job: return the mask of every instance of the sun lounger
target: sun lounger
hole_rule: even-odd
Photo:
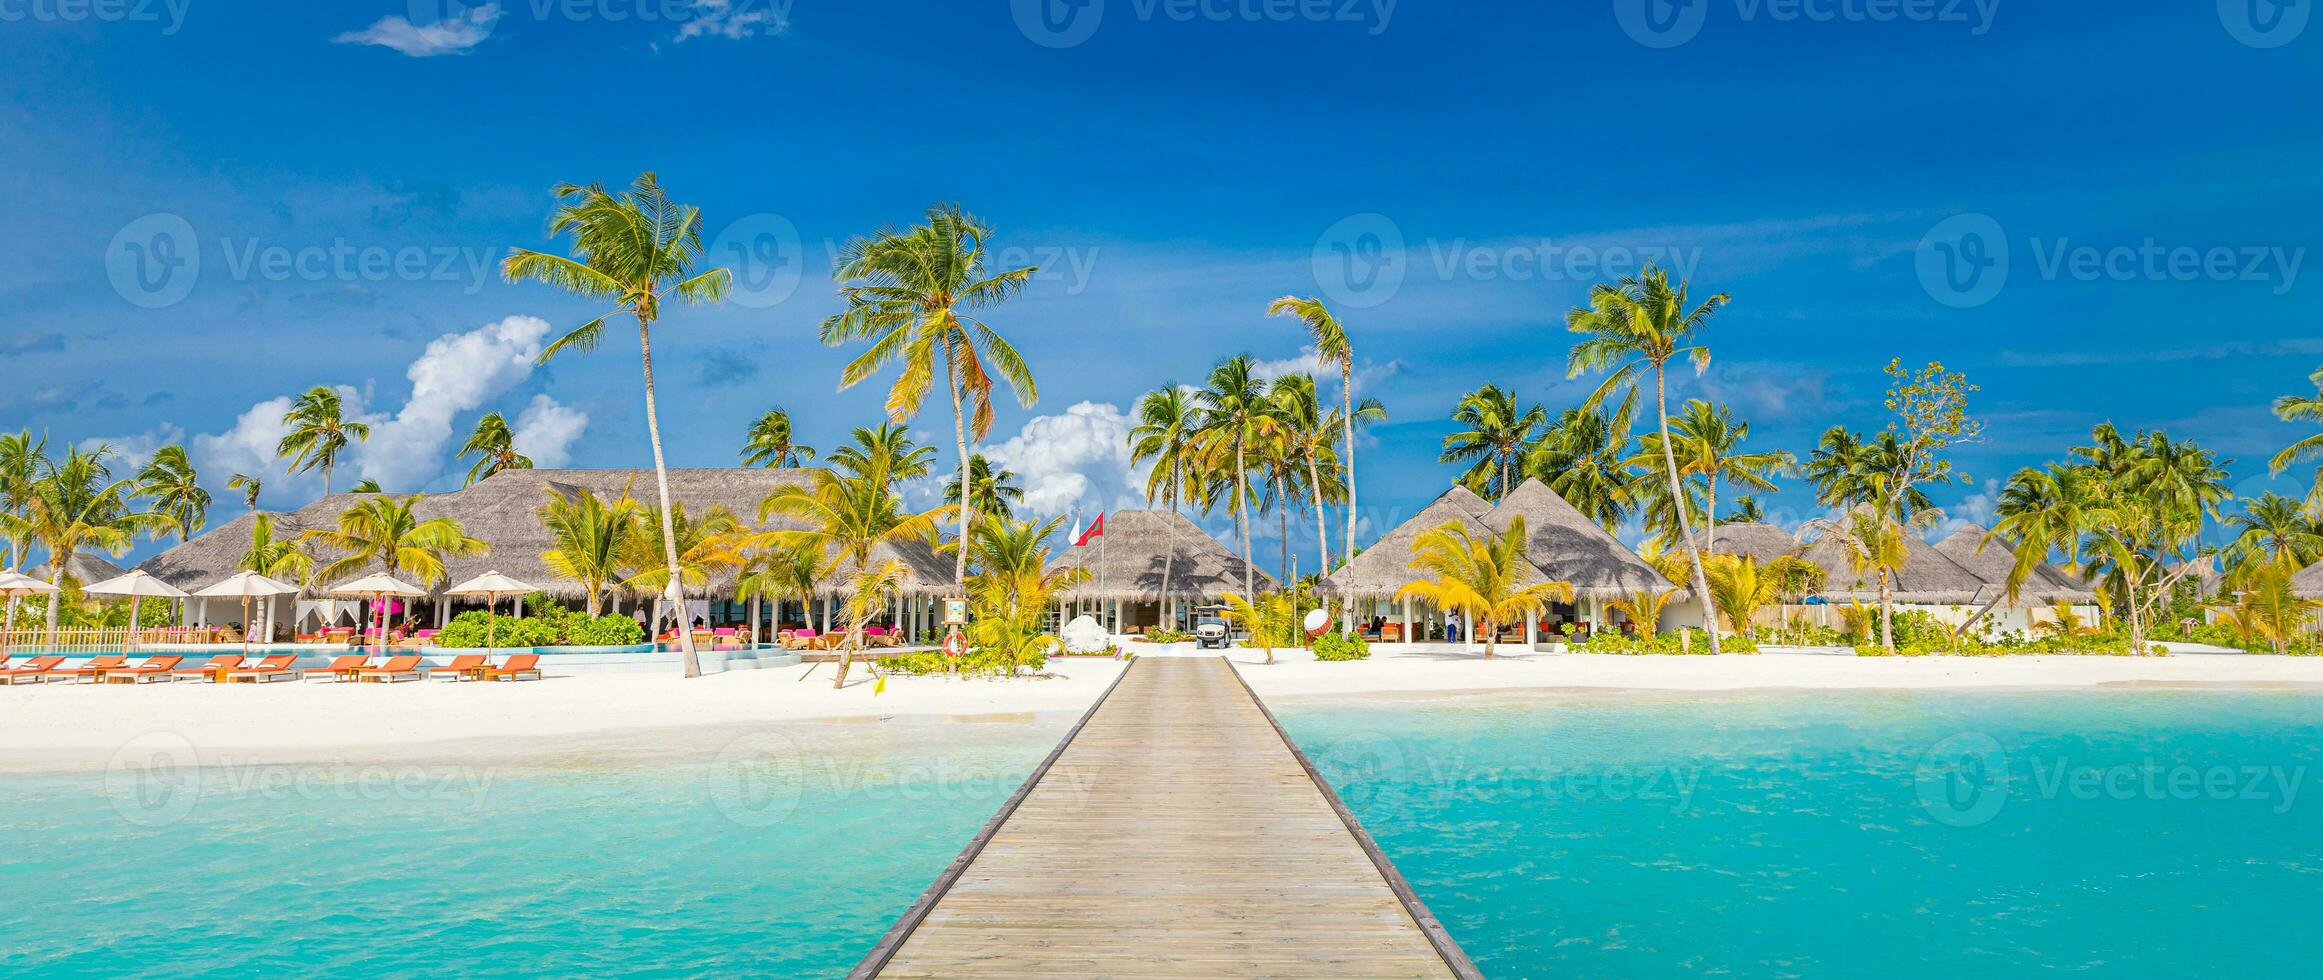
[[[149,656],[143,663],[133,667],[109,671],[102,677],[105,683],[132,683],[167,682],[175,679],[172,672],[183,662],[184,657],[176,655]]]
[[[172,672],[174,676],[184,678],[207,678],[214,681],[220,679],[223,671],[230,671],[241,667],[245,662],[245,658],[238,654],[226,654],[211,657],[200,666],[189,668],[180,668]]]
[[[98,680],[108,671],[126,668],[126,656],[99,656],[91,658],[87,663],[75,668],[51,672],[45,679],[70,679],[80,683]]]
[[[488,669],[482,674],[483,679],[491,681],[508,681],[539,680],[543,676],[537,666],[538,656],[533,654],[511,655],[504,665]]]
[[[417,681],[425,678],[421,666],[423,658],[416,655],[399,655],[390,658],[382,665],[375,667],[363,667],[356,671],[357,680],[389,683],[404,681]]]
[[[63,663],[65,658],[60,656],[42,656],[30,659],[22,665],[12,668],[0,669],[0,680],[10,685],[21,683],[40,683],[50,678],[50,674]]]
[[[302,673],[294,666],[298,654],[280,654],[266,656],[256,667],[232,669],[223,675],[228,682],[239,683],[263,683],[299,679]]]
[[[431,667],[426,674],[431,679],[440,675],[456,681],[474,678],[490,667],[488,656],[473,654],[455,655],[448,665]]]
[[[810,629],[803,629],[789,632],[781,638],[780,643],[785,649],[797,651],[818,649],[816,643],[819,635],[817,631]]]
[[[309,668],[303,671],[303,677],[327,676],[336,681],[353,680],[359,671],[370,666],[370,657],[364,654],[352,654],[335,658],[326,668]]]

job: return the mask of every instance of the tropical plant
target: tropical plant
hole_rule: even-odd
[[[778,407],[769,410],[750,426],[741,455],[742,465],[775,468],[795,467],[816,458],[817,452],[813,447],[795,442],[792,422],[787,412]]]
[[[1012,517],[1015,506],[1022,503],[1025,491],[1015,482],[1016,474],[1004,468],[996,468],[985,455],[979,453],[972,455],[969,473],[972,500],[966,502],[975,512],[1005,519]],[[945,483],[944,498],[946,503],[957,506],[963,504],[960,480],[952,479]]]
[[[1572,309],[1567,318],[1568,331],[1587,337],[1572,348],[1568,358],[1568,377],[1611,368],[1609,375],[1583,406],[1596,411],[1610,392],[1626,388],[1625,400],[1635,397],[1643,370],[1652,374],[1668,497],[1682,503],[1686,494],[1676,457],[1668,408],[1666,370],[1672,359],[1690,359],[1698,374],[1709,365],[1709,350],[1696,342],[1713,315],[1729,301],[1725,294],[1715,294],[1696,306],[1692,301],[1687,281],[1671,284],[1665,271],[1649,264],[1636,276],[1592,287],[1588,307]],[[1707,595],[1709,590],[1690,516],[1682,506],[1677,510],[1677,524],[1691,567],[1696,593]],[[1720,635],[1713,622],[1707,632],[1713,654],[1720,652]]]
[[[133,479],[113,479],[107,460],[114,454],[109,447],[101,445],[86,451],[76,447],[68,449],[66,458],[49,463],[30,487],[22,515],[16,523],[17,533],[40,544],[48,556],[51,584],[62,587],[66,570],[83,548],[95,548],[117,556],[127,551],[139,531],[165,534],[169,524],[165,516],[135,511],[129,503],[137,485]],[[58,602],[49,602],[46,611],[46,628],[51,635],[57,628]]]
[[[1349,561],[1356,555],[1356,536],[1358,524],[1355,458],[1355,426],[1364,420],[1364,414],[1357,409],[1353,395],[1353,376],[1354,352],[1351,337],[1344,325],[1317,297],[1284,296],[1273,301],[1268,308],[1269,316],[1289,316],[1297,319],[1307,328],[1311,345],[1319,361],[1336,366],[1340,369],[1342,401],[1340,414],[1344,452],[1341,457],[1346,498],[1345,534],[1341,554]],[[1341,617],[1343,629],[1352,626],[1353,596],[1342,596]]]
[[[1658,635],[1660,622],[1668,606],[1683,590],[1674,588],[1665,590],[1645,589],[1634,591],[1627,597],[1610,601],[1608,606],[1623,615],[1636,627],[1639,635],[1650,636]]]
[[[685,594],[705,588],[717,575],[742,568],[748,561],[746,550],[752,538],[736,515],[723,507],[711,506],[696,516],[689,514],[684,501],[677,501],[666,518],[651,505],[640,503],[639,532],[630,539],[619,565],[631,571],[620,585],[638,593],[671,596],[671,606],[681,608]],[[676,578],[668,566],[654,560],[673,552],[677,555]],[[674,537],[666,541],[661,537],[665,526]]]
[[[1458,481],[1486,498],[1497,501],[1513,490],[1521,473],[1519,462],[1527,453],[1538,432],[1549,422],[1546,410],[1539,405],[1521,406],[1515,393],[1488,383],[1463,396],[1451,417],[1456,430],[1444,438],[1439,463],[1471,463]]]
[[[642,506],[625,491],[610,502],[585,487],[569,496],[552,488],[546,490],[546,500],[536,513],[554,546],[539,556],[550,572],[584,588],[586,614],[592,617],[600,615],[604,598],[623,578],[638,550],[637,542],[642,536]]]
[[[1246,646],[1264,648],[1265,664],[1275,663],[1274,652],[1283,637],[1295,627],[1300,616],[1295,595],[1287,592],[1275,592],[1251,598],[1231,593],[1222,596],[1222,617],[1231,622],[1241,624],[1249,637]]]
[[[1258,376],[1249,355],[1236,355],[1218,364],[1210,373],[1206,386],[1194,395],[1200,419],[1198,434],[1203,475],[1219,492],[1204,493],[1206,501],[1224,498],[1236,525],[1244,564],[1244,596],[1257,595],[1250,532],[1250,507],[1257,499],[1250,486],[1254,447],[1276,437],[1280,427],[1269,398],[1269,383]]]
[[[277,443],[276,456],[290,460],[288,472],[293,474],[321,469],[324,495],[329,495],[332,475],[338,456],[350,443],[367,440],[372,430],[367,423],[345,420],[343,398],[340,390],[329,386],[316,386],[300,396],[282,420],[289,430]]]
[[[184,543],[205,526],[207,509],[211,502],[211,495],[200,484],[197,472],[182,445],[168,445],[160,448],[141,470],[135,495],[149,500],[152,511],[166,518]]]
[[[894,361],[903,364],[884,405],[890,421],[901,424],[917,414],[936,381],[936,359],[943,360],[943,387],[952,404],[961,481],[971,483],[972,438],[986,437],[993,423],[993,375],[1006,382],[1024,407],[1037,403],[1037,385],[1022,356],[996,331],[973,314],[994,308],[1021,290],[1038,269],[1029,266],[988,275],[986,263],[991,226],[954,205],[939,205],[926,211],[926,224],[903,231],[887,230],[846,243],[835,272],[846,308],[822,322],[821,341],[833,347],[851,340],[870,340],[871,346],[842,370],[841,390],[861,383]],[[973,498],[958,510],[958,540],[966,542],[975,514]],[[968,551],[962,546],[956,553],[955,584],[965,587]]]
[[[1543,613],[1550,602],[1571,602],[1576,594],[1571,582],[1525,580],[1537,577],[1525,559],[1525,521],[1520,514],[1497,536],[1474,537],[1456,520],[1418,534],[1410,567],[1434,578],[1410,583],[1398,592],[1397,599],[1421,598],[1439,608],[1463,611],[1485,639],[1485,658],[1493,657],[1498,624]]]
[[[850,433],[850,442],[828,453],[827,460],[834,468],[859,477],[876,476],[890,485],[927,476],[932,470],[936,448],[918,444],[906,427],[884,422],[875,428],[858,427]]]
[[[27,514],[33,498],[33,487],[50,463],[46,454],[47,438],[43,436],[37,439],[26,429],[15,433],[0,435],[0,538],[8,542],[7,570],[22,573],[34,541],[28,525]],[[8,599],[5,629],[12,632],[20,602],[16,596]]]
[[[1756,496],[1747,495],[1736,498],[1734,509],[1718,520],[1718,524],[1763,524],[1767,519],[1763,508]]]
[[[2149,624],[2159,619],[2179,583],[2199,568],[2201,534],[2206,521],[2218,519],[2218,506],[2231,497],[2223,465],[2211,451],[2159,432],[2140,432],[2128,438],[2108,424],[2093,429],[2093,445],[2072,450],[2097,483],[2096,504],[2083,515],[2088,529],[2083,548],[2091,557],[2090,568],[2123,612],[2133,651],[2144,651]]]
[[[746,601],[762,597],[777,602],[796,598],[811,623],[811,607],[823,584],[835,570],[822,549],[809,545],[794,545],[787,547],[761,548],[751,555],[736,583],[737,600]]]
[[[1345,503],[1349,497],[1338,460],[1338,443],[1346,427],[1339,408],[1323,410],[1313,377],[1296,373],[1275,380],[1270,395],[1281,430],[1275,443],[1291,464],[1304,466],[1304,479],[1297,482],[1306,488],[1315,519],[1318,537],[1318,574],[1329,574],[1333,568],[1327,514],[1328,505]],[[1386,421],[1386,409],[1377,399],[1365,399],[1354,406],[1358,422]]]
[[[1620,527],[1638,503],[1631,468],[1631,430],[1635,414],[1634,393],[1618,406],[1568,409],[1540,435],[1525,459],[1525,476],[1538,480],[1610,532]]]
[[[244,494],[246,509],[255,512],[261,492],[263,481],[258,477],[236,472],[229,480],[227,485],[229,490],[241,490]]]
[[[1169,523],[1169,553],[1175,556],[1179,521],[1175,519],[1201,461],[1196,458],[1200,411],[1187,389],[1172,383],[1145,394],[1136,405],[1137,424],[1128,435],[1132,463],[1153,462],[1143,493],[1148,503],[1166,503],[1173,516]],[[1173,562],[1164,562],[1161,595],[1171,595]]]
[[[467,535],[461,521],[450,517],[421,518],[415,511],[421,496],[381,497],[365,500],[342,512],[332,528],[307,531],[300,539],[338,552],[341,556],[322,567],[315,577],[326,583],[353,578],[374,566],[389,576],[412,578],[417,585],[430,586],[447,579],[445,562],[447,558],[479,556],[490,552],[488,543]]]
[[[508,282],[538,281],[588,299],[612,301],[616,308],[576,328],[544,348],[538,359],[543,364],[567,349],[585,353],[601,344],[607,319],[626,314],[637,322],[645,396],[645,416],[654,464],[659,515],[666,520],[673,514],[655,396],[651,333],[668,298],[697,303],[722,301],[731,285],[731,272],[723,268],[696,271],[703,257],[699,210],[670,202],[652,171],[639,175],[628,193],[610,194],[600,185],[562,185],[554,191],[559,204],[547,231],[551,238],[572,234],[572,258],[513,247],[502,271]],[[666,522],[660,527],[666,578],[674,591],[680,578],[675,529]],[[700,676],[699,662],[689,631],[680,630],[680,646],[685,677]]]
[[[1825,535],[1843,545],[1850,571],[1859,576],[1868,576],[1877,583],[1880,645],[1891,654],[1895,648],[1894,631],[1893,588],[1895,576],[1908,564],[1911,552],[1907,536],[1925,532],[1943,519],[1942,512],[1932,508],[1915,512],[1900,522],[1874,504],[1859,504],[1847,519],[1836,525],[1821,521]]]
[[[1789,473],[1796,465],[1796,458],[1787,451],[1745,452],[1740,447],[1749,434],[1749,424],[1735,419],[1729,409],[1698,399],[1689,400],[1671,424],[1676,441],[1674,449],[1681,478],[1700,478],[1704,490],[1699,510],[1691,514],[1702,526],[1702,548],[1714,553],[1717,522],[1709,518],[1717,509],[1721,482],[1760,492],[1774,491],[1773,477]],[[1662,455],[1659,436],[1651,434],[1641,441],[1641,459],[1632,462],[1650,468],[1650,457]],[[1677,527],[1672,525],[1663,532],[1664,542]],[[1692,498],[1689,492],[1685,497],[1691,507]],[[1667,504],[1666,494],[1659,498]]]
[[[471,486],[479,480],[507,470],[532,469],[535,464],[531,458],[519,453],[514,443],[514,434],[502,413],[492,412],[480,416],[474,430],[457,454],[460,459],[474,454],[477,458],[468,471],[464,486]]]
[[[1784,599],[1789,585],[1814,565],[1796,557],[1780,556],[1762,565],[1755,557],[1723,554],[1712,554],[1704,557],[1712,607],[1725,618],[1728,629],[1755,640],[1757,633],[1755,622],[1761,610]]]
[[[804,523],[805,528],[765,532],[756,538],[756,545],[779,549],[808,548],[822,555],[829,569],[861,571],[872,567],[874,551],[882,545],[910,540],[937,541],[941,522],[956,509],[948,506],[917,513],[910,511],[893,489],[891,473],[872,456],[872,468],[859,473],[811,470],[809,485],[781,487],[760,502],[757,517],[762,525],[779,515]],[[843,654],[834,687],[843,686],[851,661],[850,654]]]
[[[354,494],[376,494],[385,492],[382,486],[376,479],[363,478],[347,491]]]
[[[987,514],[978,524],[971,538],[971,576],[969,593],[979,616],[1037,620],[1045,611],[1053,594],[1089,579],[1086,568],[1053,567],[1048,542],[1062,524],[1063,516],[1044,522],[1021,521]]]
[[[2288,395],[2278,398],[2274,404],[2274,412],[2282,421],[2323,423],[2323,368],[2310,375],[2310,381],[2317,390],[2314,395]],[[2298,440],[2275,455],[2269,462],[2270,473],[2279,475],[2293,465],[2323,459],[2323,431]],[[2323,507],[2323,465],[2318,467],[2306,500],[2311,507]]]
[[[2270,492],[2245,503],[2242,511],[2226,518],[2223,525],[2232,536],[2223,553],[2229,585],[2246,586],[2263,577],[2271,566],[2294,573],[2323,559],[2323,525],[2305,503]]]
[[[2252,571],[2232,603],[2214,603],[2207,608],[2219,614],[2221,621],[2247,642],[2264,642],[2276,655],[2286,653],[2291,642],[2305,631],[2316,610],[2323,607],[2323,603],[2297,595],[2292,584],[2293,569],[2277,563],[2262,563]]]
[[[251,540],[248,547],[237,564],[241,568],[269,578],[303,587],[313,579],[314,562],[296,538],[277,538],[274,533],[274,517],[267,514],[256,514],[253,519]],[[274,597],[268,596],[259,600],[265,621],[272,622]]]

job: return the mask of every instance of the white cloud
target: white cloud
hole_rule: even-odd
[[[564,466],[570,459],[570,449],[583,433],[589,421],[588,415],[579,409],[564,405],[544,394],[536,394],[514,423],[513,440],[518,451],[532,459],[538,468],[556,468]]]
[[[143,468],[161,447],[184,442],[185,430],[173,424],[164,423],[154,429],[140,434],[121,437],[85,439],[76,444],[82,452],[94,452],[100,447],[108,449],[111,455],[108,465],[116,479],[131,476]]]
[[[786,11],[788,3],[783,0],[694,0],[684,11],[691,16],[682,22],[674,39],[679,42],[698,37],[719,37],[731,40],[741,40],[761,35],[778,36],[787,32],[790,26]]]
[[[456,416],[479,408],[490,399],[529,378],[550,325],[537,317],[514,316],[469,332],[446,334],[431,342],[405,373],[412,383],[411,398],[393,418],[374,423],[371,437],[358,450],[357,463],[362,476],[379,480],[388,489],[417,488],[442,471]]]
[[[1084,512],[1143,506],[1143,486],[1151,465],[1131,463],[1127,436],[1135,424],[1121,407],[1109,403],[1081,402],[1061,414],[1036,417],[1026,422],[1019,433],[1001,444],[984,446],[981,451],[997,466],[1013,471],[1026,494],[1022,510],[1029,515],[1053,516],[1077,509]]]
[[[1341,371],[1336,361],[1325,360],[1312,345],[1302,348],[1298,356],[1276,359],[1255,359],[1252,366],[1254,376],[1263,380],[1271,380],[1295,374],[1307,374],[1315,377],[1319,390],[1336,393]],[[1359,394],[1374,384],[1399,372],[1403,366],[1401,361],[1367,362],[1358,360],[1353,373],[1354,390]]]
[[[416,24],[401,16],[385,16],[364,30],[343,33],[333,38],[334,43],[371,45],[385,47],[416,58],[463,53],[480,44],[490,36],[501,14],[498,3],[487,3],[430,23]]]
[[[194,436],[191,452],[197,467],[213,491],[223,493],[227,479],[238,472],[259,477],[263,485],[262,505],[279,506],[292,501],[304,501],[321,482],[318,474],[289,475],[274,449],[290,427],[283,421],[293,402],[291,395],[261,401],[237,417],[233,426],[223,433]]]
[[[1997,503],[2001,492],[1999,480],[1986,480],[1979,492],[1967,496],[1945,511],[1947,519],[1939,523],[1926,537],[1931,541],[1939,541],[1953,533],[1973,525],[1989,529],[1996,518]]]

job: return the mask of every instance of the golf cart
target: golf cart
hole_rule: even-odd
[[[1198,649],[1227,649],[1231,645],[1232,633],[1223,615],[1227,607],[1221,606],[1200,606],[1195,609],[1196,619],[1194,634]]]

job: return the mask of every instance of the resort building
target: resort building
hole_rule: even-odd
[[[1542,581],[1571,582],[1576,594],[1572,603],[1553,603],[1545,616],[1510,629],[1522,632],[1522,643],[1540,642],[1544,632],[1569,627],[1578,633],[1619,628],[1627,621],[1607,604],[1646,591],[1681,591],[1681,596],[1662,617],[1666,627],[1700,624],[1699,605],[1615,538],[1542,483],[1529,479],[1496,505],[1457,484],[1325,580],[1325,593],[1355,598],[1357,616],[1364,631],[1388,642],[1414,642],[1445,636],[1445,612],[1418,601],[1395,598],[1403,587],[1427,577],[1410,567],[1419,535],[1448,523],[1459,525],[1475,538],[1504,534],[1514,517],[1522,516],[1526,525],[1526,559],[1530,574]]]
[[[2063,570],[2044,562],[2024,584],[2015,602],[2005,599],[2005,582],[2016,558],[2003,542],[1984,542],[1987,530],[1970,524],[1932,545],[1916,534],[1905,534],[1906,562],[1891,581],[1890,594],[1897,610],[1924,610],[1940,622],[1958,627],[1990,603],[1994,605],[1979,627],[1990,633],[2029,631],[2035,623],[2055,621],[2053,603],[2068,602],[2083,623],[2094,623],[2099,613],[2096,594]],[[1749,557],[1763,564],[1785,555],[1796,556],[1820,568],[1825,582],[1821,592],[1766,609],[1759,624],[1776,625],[1803,617],[1819,625],[1840,625],[1832,605],[1877,604],[1880,591],[1875,573],[1856,570],[1843,537],[1845,522],[1808,540],[1776,526],[1751,523],[1718,525],[1710,549],[1714,553]]]
[[[585,588],[552,572],[540,556],[557,547],[538,513],[553,496],[570,498],[586,490],[610,501],[626,494],[650,506],[656,499],[652,470],[536,470],[505,470],[460,490],[423,496],[413,508],[419,520],[448,517],[458,520],[466,534],[488,544],[488,554],[446,557],[446,579],[428,584],[430,595],[408,601],[387,599],[394,620],[441,627],[462,605],[477,609],[476,600],[443,596],[443,589],[491,569],[536,586],[561,603],[580,609],[586,601]],[[811,625],[824,629],[836,623],[850,568],[829,575],[813,597],[787,596],[737,600],[735,586],[744,569],[712,561],[701,566],[706,582],[687,585],[684,610],[664,608],[658,591],[611,590],[601,611],[641,616],[653,624],[701,621],[705,626],[749,630],[754,637],[772,637],[780,627]],[[785,517],[764,524],[756,520],[760,501],[781,487],[810,485],[809,469],[669,469],[670,494],[688,519],[698,521],[717,508],[732,514],[746,531],[803,528]],[[259,514],[250,512],[150,559],[138,567],[178,588],[192,591],[241,571]],[[878,548],[874,561],[897,560],[907,569],[906,582],[886,621],[923,637],[940,625],[940,599],[952,592],[953,561],[925,542],[907,542]],[[270,635],[311,632],[330,625],[355,625],[369,616],[363,600],[331,594],[328,583],[309,586],[298,595],[295,606],[252,613]],[[337,492],[293,511],[268,514],[275,540],[293,539],[307,531],[335,526],[341,514],[365,500],[367,495]],[[185,625],[219,625],[242,617],[240,600],[186,599]],[[318,569],[333,556],[313,554]],[[386,571],[374,566],[355,575]]]
[[[1152,629],[1190,630],[1197,607],[1245,590],[1245,562],[1182,513],[1165,510],[1118,511],[1106,515],[1104,533],[1083,546],[1066,548],[1049,566],[1049,570],[1086,569],[1090,579],[1067,590],[1060,598],[1062,622],[1084,614],[1093,616],[1113,634],[1143,633]],[[1259,591],[1275,588],[1276,580],[1254,567],[1248,570]]]
[[[75,588],[106,581],[124,574],[126,570],[100,556],[84,553],[75,555],[66,565],[63,581]],[[45,582],[56,580],[53,566],[45,564],[29,570],[26,574]]]

